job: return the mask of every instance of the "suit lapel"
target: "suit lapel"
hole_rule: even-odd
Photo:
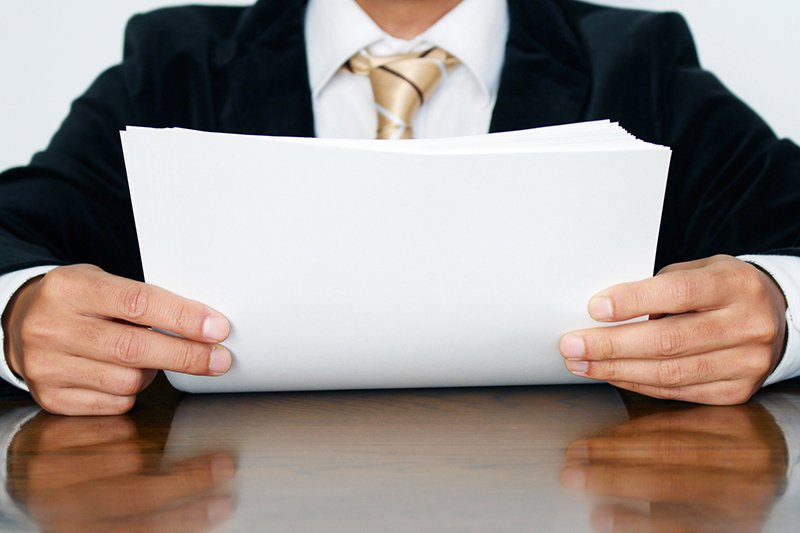
[[[491,121],[490,132],[507,131],[581,121],[583,109],[590,90],[589,70],[577,40],[557,2],[553,0],[508,0],[510,25],[504,66],[502,70],[497,100]]]
[[[306,0],[261,0],[243,13],[235,38],[227,52],[220,78],[227,84],[221,115],[223,131],[244,133],[309,137],[314,135],[314,122],[307,68],[304,34],[304,20]],[[557,2],[553,0],[509,0],[510,29],[497,99],[489,131],[507,131],[579,121],[591,87],[588,67],[577,40]]]
[[[254,134],[310,137],[314,135],[314,123],[307,67],[304,31],[305,0],[262,0],[245,11],[241,19],[220,79],[227,83],[225,100],[221,111],[222,125],[225,131]]]

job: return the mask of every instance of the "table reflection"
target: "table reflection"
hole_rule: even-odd
[[[165,402],[146,401],[127,417],[63,418],[39,412],[9,438],[6,488],[16,508],[34,528],[49,531],[320,531],[516,531],[520,530],[575,531],[688,531],[793,530],[797,517],[793,505],[773,528],[775,503],[785,491],[790,453],[782,427],[800,427],[798,387],[782,393],[780,402],[769,404],[770,394],[738,407],[700,407],[656,401],[598,385],[588,386],[184,396]]]
[[[224,447],[235,451],[239,459],[237,512],[223,530],[245,530],[255,524],[268,524],[271,530],[379,531],[442,530],[463,531],[522,530],[549,527],[560,530],[584,528],[589,519],[588,508],[576,509],[568,503],[573,497],[558,481],[564,450],[570,442],[628,418],[619,396],[610,386],[593,386],[342,392],[235,396],[195,396],[186,398],[176,412],[165,455],[170,462]]]
[[[223,523],[234,512],[230,491],[222,490],[233,477],[235,471],[234,456],[221,451],[200,455],[172,463],[164,463],[162,453],[168,425],[140,431],[134,419],[128,416],[93,418],[63,418],[40,412],[18,432],[8,451],[8,493],[43,531],[74,532],[99,531],[207,531]]]
[[[745,405],[728,407],[661,406],[649,413],[631,408],[632,420],[606,428],[590,438],[576,440],[567,448],[561,478],[565,486],[588,493],[595,498],[592,525],[596,531],[761,531],[774,503],[785,489],[788,458],[784,435],[767,409],[754,402]]]

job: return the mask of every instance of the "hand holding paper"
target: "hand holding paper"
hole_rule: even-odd
[[[7,333],[5,353],[13,370],[24,379],[36,401],[50,413],[73,415],[108,415],[126,413],[134,404],[136,395],[149,385],[157,368],[206,375],[218,375],[227,371],[231,364],[230,353],[215,344],[227,338],[230,326],[222,315],[202,304],[190,301],[157,287],[114,276],[90,265],[73,265],[52,270],[44,278],[35,280],[19,290],[4,317],[4,329]],[[177,333],[182,337],[164,335],[141,326],[155,326]]]
[[[779,288],[771,278],[750,264],[728,256],[718,256],[707,259],[668,266],[655,277],[640,282],[618,285],[600,293],[589,304],[590,314],[598,321],[610,323],[649,315],[656,320],[608,328],[596,328],[573,333],[562,338],[560,347],[568,368],[577,374],[610,382],[619,387],[656,397],[710,404],[737,404],[746,402],[759,388],[779,362],[783,349],[786,324],[786,302]]]

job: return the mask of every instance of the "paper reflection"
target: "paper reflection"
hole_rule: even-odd
[[[188,397],[177,409],[165,455],[171,462],[221,446],[235,450],[239,461],[237,512],[224,531],[248,530],[258,524],[283,530],[312,531],[496,531],[499,523],[508,531],[538,529],[573,531],[588,521],[588,508],[575,509],[572,493],[559,487],[559,475],[564,450],[571,441],[627,419],[623,403],[612,387],[594,386],[384,391]]]

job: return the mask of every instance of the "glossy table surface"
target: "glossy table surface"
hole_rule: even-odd
[[[692,531],[800,531],[800,502],[787,486],[791,449],[786,425],[800,426],[800,380],[766,390],[745,406],[705,407],[654,400],[618,391],[607,385],[183,396],[161,382],[146,392],[136,409],[125,417],[64,418],[30,410],[30,400],[9,398],[0,401],[0,413],[29,412],[33,415],[9,438],[6,487],[16,518],[5,518],[6,528],[52,531]]]

